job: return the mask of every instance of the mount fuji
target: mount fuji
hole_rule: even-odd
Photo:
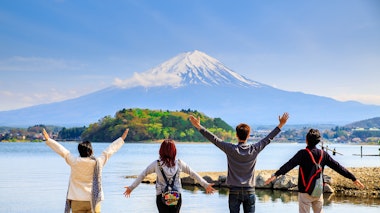
[[[233,126],[241,122],[259,125],[276,125],[278,121],[278,115],[288,111],[290,115],[289,124],[329,124],[340,125],[380,116],[380,106],[363,104],[353,101],[341,102],[331,98],[307,94],[300,92],[291,92],[274,88],[268,85],[248,79],[227,67],[217,60],[198,50],[180,54],[156,67],[141,73],[135,73],[131,79],[117,79],[113,85],[105,89],[76,98],[59,102],[28,107],[20,109],[0,112],[0,126],[24,126],[40,124],[65,126],[67,127],[89,125],[108,115],[113,116],[115,112],[124,108],[136,108],[170,110],[190,109],[200,111],[211,117],[219,117]]]

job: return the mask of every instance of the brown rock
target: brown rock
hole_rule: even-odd
[[[325,178],[328,184],[325,192],[331,192],[339,196],[340,195],[359,197],[363,197],[380,198],[380,167],[371,167],[351,168],[347,168],[350,172],[354,174],[356,178],[362,182],[365,186],[364,190],[357,189],[352,181],[342,176],[330,168],[326,167],[324,171]],[[224,187],[227,185],[225,183],[227,172],[199,172],[198,174],[205,178],[208,182],[213,183],[215,187]],[[186,174],[182,173],[180,174],[182,185],[200,185]],[[276,171],[274,170],[261,170],[255,172],[255,176],[258,177],[260,172],[260,177],[268,177]],[[143,182],[146,183],[155,183],[156,178],[156,174],[151,174],[146,177]],[[286,174],[294,179],[298,180],[298,169],[293,169]],[[291,183],[288,190],[293,190],[296,188]],[[134,178],[137,176],[129,176],[125,178]]]

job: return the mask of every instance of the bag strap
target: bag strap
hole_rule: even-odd
[[[176,172],[173,177],[172,182],[169,184],[168,180],[164,172],[162,167],[159,162],[159,160],[157,160],[157,164],[160,169],[160,170],[167,185],[168,185],[172,188],[173,188],[175,180],[178,170]]]
[[[323,157],[323,151],[321,148],[320,152],[321,150],[321,153],[318,164],[316,162],[313,155],[312,155],[311,151],[307,148],[306,147],[306,152],[307,150],[314,164],[320,165]]]
[[[302,167],[300,167],[300,172],[301,178],[303,185],[307,188],[309,188],[311,180],[310,179],[308,183],[306,183],[305,176],[305,175],[303,171]],[[312,162],[316,165],[318,165],[315,160],[311,152],[308,148],[304,149],[308,152],[311,158]],[[321,150],[321,155],[319,161],[319,166],[322,160],[323,154],[323,150]]]
[[[305,189],[306,193],[311,186],[312,181],[315,177],[317,173],[320,172],[322,175],[322,168],[320,167],[319,168],[316,173],[316,174],[315,174],[311,177],[310,178],[310,179],[307,185],[306,186],[306,181],[304,180],[304,176],[302,171],[301,169],[301,174],[303,182],[306,188]],[[318,164],[316,162],[311,152],[307,147],[306,149],[310,156],[312,160],[315,165],[320,166],[320,164],[322,160],[323,156],[323,150],[321,150],[321,156],[320,156]]]

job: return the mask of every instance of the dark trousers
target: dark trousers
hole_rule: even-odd
[[[230,189],[229,196],[229,205],[230,213],[239,213],[240,211],[240,205],[243,204],[243,207],[244,213],[254,213],[255,211],[255,200],[256,198],[254,190],[251,188],[243,188],[237,189],[239,188],[232,188],[234,189]]]
[[[173,206],[168,206],[162,202],[162,197],[161,195],[157,195],[156,198],[156,203],[159,213],[179,213],[180,211],[181,206],[182,202],[182,197],[181,195],[177,205]]]

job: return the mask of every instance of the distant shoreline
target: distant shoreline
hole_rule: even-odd
[[[375,142],[371,142],[369,143],[335,143],[327,144],[328,146],[339,145],[349,145],[368,146],[380,146],[380,144],[374,143]],[[161,143],[164,139],[160,140],[140,141],[127,141],[124,143],[129,144],[127,143],[134,144],[157,144]],[[23,140],[14,141],[6,140],[2,140],[0,143],[37,143],[46,142],[43,140],[35,140],[37,141]],[[211,142],[207,141],[192,141],[194,142],[188,141],[175,141],[176,144],[212,144]],[[301,143],[292,141],[284,142],[279,142],[273,141],[270,143],[275,144],[303,144]],[[82,142],[82,140],[64,140],[54,139],[58,142],[64,142],[62,143],[69,142]],[[106,142],[99,142],[101,141],[96,142],[90,141],[93,143],[112,143],[112,141]],[[235,143],[234,141],[230,143]]]

